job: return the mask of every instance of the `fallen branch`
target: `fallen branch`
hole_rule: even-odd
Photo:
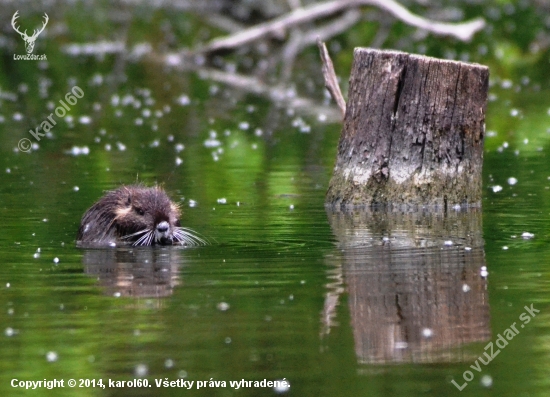
[[[346,104],[338,83],[333,64],[327,49],[325,43],[318,39],[317,44],[319,48],[322,63],[323,65],[322,70],[326,87],[331,95],[331,96],[338,106],[341,112],[343,118],[345,114],[346,108]]]
[[[282,80],[289,80],[291,75],[294,64],[294,60],[302,49],[315,43],[319,40],[324,41],[329,39],[347,30],[361,19],[361,11],[354,9],[350,9],[341,16],[332,20],[326,24],[313,29],[308,29],[307,32],[300,32],[293,35],[286,43],[282,54],[283,60],[283,65]]]
[[[475,33],[485,26],[484,18],[478,18],[464,23],[449,23],[430,20],[412,13],[405,7],[393,0],[333,0],[298,8],[284,15],[267,22],[262,23],[234,34],[220,38],[216,38],[197,50],[197,52],[210,52],[225,49],[233,49],[263,38],[269,35],[279,34],[295,26],[329,16],[349,8],[354,8],[362,6],[375,6],[386,11],[398,19],[410,25],[438,35],[449,35],[463,41],[469,41]]]

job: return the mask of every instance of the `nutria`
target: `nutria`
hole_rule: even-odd
[[[113,246],[129,244],[136,246],[167,245],[177,244],[190,246],[204,244],[205,240],[199,237],[190,229],[181,227],[179,219],[180,211],[177,205],[173,203],[161,187],[147,187],[139,185],[121,186],[114,191],[109,191],[86,212],[82,218],[77,237],[77,244],[82,245],[105,246]]]

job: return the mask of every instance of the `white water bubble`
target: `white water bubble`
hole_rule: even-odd
[[[58,359],[59,358],[57,353],[54,351],[49,351],[46,355],[46,360],[49,362],[56,362]]]
[[[286,378],[281,379],[283,380],[277,380],[276,386],[273,388],[274,392],[280,394],[288,392],[290,388],[290,384],[287,380],[286,382]]]
[[[493,378],[489,375],[486,374],[482,376],[480,380],[481,385],[486,388],[490,388],[493,384]]]
[[[186,106],[190,104],[191,102],[190,98],[187,95],[183,94],[176,99],[176,101],[177,103],[182,106]]]
[[[17,332],[13,328],[9,327],[7,327],[4,332],[5,336],[9,337],[14,336]]]
[[[165,368],[169,369],[173,367],[174,365],[174,361],[171,359],[166,359],[164,364]]]
[[[148,375],[148,366],[145,364],[138,364],[135,368],[134,373],[136,377],[144,377]]]
[[[92,120],[93,119],[89,116],[85,115],[79,117],[79,123],[85,125],[90,124]]]
[[[179,143],[178,142],[175,146],[176,153],[177,151],[178,153],[184,150],[185,148],[185,146],[183,144]]]

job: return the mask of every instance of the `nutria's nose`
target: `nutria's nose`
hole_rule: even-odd
[[[167,221],[163,221],[159,223],[156,228],[159,233],[163,233],[167,231],[168,231],[169,227],[169,223]]]

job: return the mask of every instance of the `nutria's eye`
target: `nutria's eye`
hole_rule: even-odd
[[[129,194],[127,200],[126,205],[127,207],[131,205],[131,197]]]
[[[143,209],[138,207],[134,207],[135,211],[141,216],[145,215],[144,214],[144,213]]]

